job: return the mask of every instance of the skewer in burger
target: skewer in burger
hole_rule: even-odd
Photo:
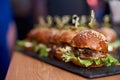
[[[105,37],[105,36],[100,33],[93,30],[84,30],[80,32],[75,36],[74,37],[71,41],[71,43],[72,49],[65,49],[61,50],[65,53],[62,56],[62,57],[65,62],[69,62],[71,61],[76,65],[78,65],[84,67],[101,67],[106,64],[107,66],[111,66],[113,64],[117,64],[118,62],[117,60],[112,57],[113,56],[108,55],[108,46],[107,41]]]

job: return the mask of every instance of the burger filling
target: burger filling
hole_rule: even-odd
[[[99,57],[90,59],[84,59],[80,57],[82,54],[82,57],[86,57],[84,58],[91,56],[89,57],[94,56],[92,55],[96,53],[92,53],[92,51],[90,51],[89,49],[87,54],[81,52],[86,51],[88,51],[86,49],[82,51],[78,52],[81,54],[74,53],[74,49],[73,51],[72,48],[68,47],[65,48],[61,48],[61,50],[63,53],[62,57],[65,62],[69,62],[73,60],[71,59],[76,59],[76,62],[77,60],[80,64],[85,66],[86,67],[87,67],[93,64],[94,62],[97,66],[98,65],[102,62],[101,61],[105,63],[107,67],[108,66],[114,65],[118,63],[118,60],[114,58],[109,54],[107,54],[107,57],[103,58],[101,57],[97,58]],[[102,54],[103,53],[98,53],[100,54],[96,56],[98,56]],[[85,55],[89,54],[88,56]],[[91,52],[92,54],[90,55]]]
[[[17,43],[16,50],[20,50],[24,49],[23,47],[25,47],[25,49],[26,51],[26,48],[31,48],[32,47],[34,52],[35,52],[41,57],[48,57],[48,54],[51,49],[46,46],[47,45],[40,43],[38,45],[36,41],[30,41],[32,42],[25,40],[19,40]]]
[[[108,45],[108,51],[113,51],[115,47],[116,48],[120,47],[120,40],[117,40],[113,42],[109,42]]]
[[[106,57],[106,55],[101,52],[98,52],[94,50],[92,50],[88,48],[81,49],[79,48],[80,49],[75,48],[73,52],[75,52],[75,56],[78,56],[83,59],[96,59],[104,57]]]

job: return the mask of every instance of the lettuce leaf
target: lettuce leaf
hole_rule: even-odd
[[[97,65],[99,65],[101,60],[100,59],[90,60],[85,60],[81,59],[78,57],[79,62],[86,67],[87,67],[93,64],[94,63]]]
[[[65,62],[69,62],[74,58],[75,60],[76,58],[78,62],[83,65],[87,67],[90,66],[94,61],[96,64],[100,64],[100,60],[84,60],[79,58],[81,57],[75,57],[74,53],[72,52],[68,52],[66,51],[65,53],[65,50],[61,50],[64,52],[62,56],[62,57]]]
[[[39,56],[42,57],[47,57],[48,55],[47,46],[43,44],[39,44],[38,46],[36,41],[33,41],[31,42],[33,46],[35,46],[34,48],[34,52],[38,52]],[[27,41],[28,42],[27,40],[18,40],[17,43],[16,48],[15,46],[16,50],[18,50],[22,49],[23,45],[24,47]]]
[[[26,40],[18,40],[17,43],[19,46],[23,46],[25,44]]]
[[[119,61],[113,57],[109,54],[108,54],[107,58],[102,58],[102,61],[106,63],[106,67],[107,65],[108,67],[113,65],[117,65],[115,64],[119,63]]]
[[[62,51],[63,55],[62,54],[63,61],[68,62],[70,62],[72,58],[74,58],[75,57],[73,53],[70,49],[61,48],[60,50]]]
[[[40,46],[38,45],[36,45],[34,49],[34,53],[35,51],[36,53],[40,50]]]
[[[108,43],[108,46],[115,47],[119,47],[120,45],[120,40],[115,40],[117,41]]]
[[[80,63],[81,64],[85,66],[86,67],[87,67],[93,64],[93,60],[83,60],[78,57],[77,58],[77,59]]]
[[[95,59],[94,61],[96,65],[99,65],[101,60],[99,59]]]
[[[62,55],[64,61],[66,62],[70,62],[73,58],[77,59],[78,62],[86,67],[87,67],[93,64],[94,63],[97,65],[99,65],[101,61],[102,60],[106,65],[107,66],[116,65],[118,62],[118,60],[114,58],[109,54],[108,55],[106,58],[97,59],[93,60],[84,60],[79,57],[75,57],[74,53],[69,53],[71,52],[68,53],[67,52],[63,53],[63,57]]]
[[[24,45],[26,41],[27,40],[18,40],[15,47],[16,50],[21,50],[22,49],[22,45],[23,47]]]
[[[48,55],[47,46],[43,44],[40,44],[35,47],[35,52],[38,52],[39,56],[42,57],[48,57]]]
[[[63,61],[68,62],[72,61],[70,60],[75,57],[72,52],[68,53],[70,52],[65,52],[65,54],[64,52],[62,56],[63,60]]]
[[[37,45],[37,42],[35,40],[31,42],[26,40],[18,40],[15,47],[16,50],[20,50],[24,47],[23,46],[27,48],[28,48],[32,46],[33,47]]]

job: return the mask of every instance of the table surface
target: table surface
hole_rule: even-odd
[[[12,58],[11,63],[9,67],[8,72],[6,76],[6,80],[91,80],[87,78],[85,78],[83,77],[72,73],[61,69],[54,66],[48,64],[41,61],[39,61],[30,57],[20,53],[21,52],[14,52],[14,54]],[[120,74],[116,75],[105,77],[91,79],[94,80],[111,80],[109,79],[114,80],[120,80]]]

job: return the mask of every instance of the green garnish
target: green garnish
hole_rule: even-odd
[[[26,40],[18,40],[17,43],[19,46],[23,46],[25,44]]]
[[[93,60],[83,60],[78,57],[77,58],[77,59],[80,63],[81,64],[85,66],[86,67],[87,67],[93,64]]]
[[[94,61],[96,65],[99,65],[101,60],[99,59],[95,59]]]
[[[115,64],[119,63],[117,59],[113,58],[109,53],[107,57],[108,58],[102,58],[102,61],[106,63],[106,66],[117,65]]]
[[[96,23],[95,15],[93,10],[91,10],[91,16],[90,21],[88,25],[90,26],[88,27],[92,29],[95,28],[97,25],[97,21]]]
[[[81,18],[80,23],[80,27],[85,27],[86,25],[87,20],[85,15],[82,15]]]
[[[104,23],[103,21],[103,26],[106,27],[111,27],[110,20],[110,19],[109,15],[105,15],[103,19]]]
[[[54,19],[56,23],[56,27],[60,29],[62,29],[64,25],[60,17],[61,16],[55,16]]]
[[[116,48],[120,46],[120,40],[116,40],[115,42],[109,43],[108,42],[108,46],[115,47],[116,47]]]
[[[63,55],[62,54],[63,61],[68,62],[72,59],[71,58],[75,57],[71,51],[69,50],[67,50],[64,48],[59,49],[62,51]]]
[[[117,59],[113,58],[109,53],[108,56],[105,58],[98,59],[90,60],[84,60],[79,57],[75,57],[74,54],[69,52],[70,53],[64,52],[62,58],[63,56],[63,60],[66,62],[70,62],[71,60],[71,59],[75,58],[73,59],[77,59],[77,60],[80,64],[85,66],[86,67],[87,67],[93,64],[94,63],[97,65],[99,65],[102,59],[102,63],[103,61],[106,65],[108,67],[112,65],[117,65],[115,64],[119,63]]]
[[[39,45],[35,47],[35,52],[38,52],[39,56],[42,57],[48,57],[48,55],[47,46],[43,44],[39,44]]]
[[[36,45],[34,49],[34,52],[38,52],[40,50],[40,46],[38,45]]]
[[[21,50],[22,49],[22,45],[23,47],[24,45],[26,41],[27,40],[18,40],[15,47],[16,50]]]
[[[65,52],[65,54],[64,52],[62,56],[63,60],[63,61],[68,62],[70,62],[72,58],[74,58],[75,57],[72,52]]]

